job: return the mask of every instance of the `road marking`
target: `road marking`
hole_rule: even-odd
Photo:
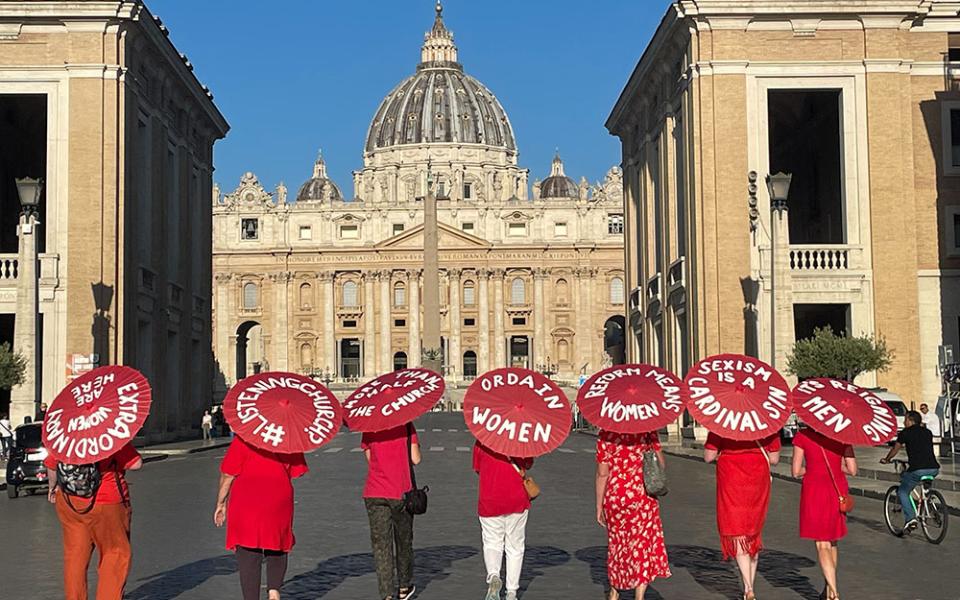
[[[565,448],[559,448],[558,451],[564,453],[573,453],[576,451],[571,449]]]
[[[584,452],[594,454],[597,452],[595,448],[590,448],[592,449],[585,449]]]
[[[455,433],[460,431],[457,429],[449,429],[446,431],[451,432]]]
[[[428,449],[432,452],[440,452],[444,451],[444,447],[437,446],[433,446]]]
[[[361,448],[357,447],[350,450],[350,452],[354,453],[363,452],[363,448]]]
[[[432,429],[433,432],[441,432],[444,430],[437,428]]]
[[[341,447],[337,447],[333,448],[329,448],[324,450],[324,453],[336,453],[341,451],[344,449]]]
[[[466,447],[457,447],[456,450],[458,452],[469,452],[470,450],[470,448]]]

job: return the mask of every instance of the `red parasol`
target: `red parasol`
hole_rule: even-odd
[[[331,441],[339,431],[342,418],[342,409],[337,399],[329,389],[306,376],[283,372],[266,372],[247,377],[234,385],[226,395],[223,405],[224,416],[231,429],[248,444],[271,452],[291,454],[312,451]]]
[[[872,446],[890,441],[897,435],[898,427],[895,415],[883,400],[870,391],[840,380],[822,378],[803,381],[793,389],[793,405],[799,419],[814,430],[828,438],[845,444]]]
[[[151,388],[145,377],[133,368],[115,365],[97,368],[71,381],[57,396],[47,410],[42,428],[42,437],[45,448],[58,461],[68,464],[90,464],[109,458],[133,440],[148,416],[151,403]]]
[[[501,368],[487,373],[477,378],[466,391],[463,408],[465,420],[469,429],[483,445],[498,453],[513,457],[534,457],[546,454],[560,446],[570,433],[572,418],[571,406],[563,391],[552,381],[539,373],[519,368]]]
[[[632,434],[653,432],[675,421],[683,412],[687,393],[685,383],[668,371],[660,367],[644,364],[614,366],[595,374],[582,385],[578,393],[577,404],[581,412],[588,421],[602,430],[626,434]]]
[[[706,358],[695,365],[688,373],[685,379],[689,392],[687,408],[693,417],[710,431],[725,438],[744,441],[758,440],[777,433],[784,425],[790,413],[790,390],[784,378],[774,369],[758,359],[742,355],[723,354]]]
[[[395,371],[378,377],[368,382],[353,392],[344,403],[345,420],[349,430],[361,432],[378,432],[407,424],[433,408],[443,395],[445,388],[445,383],[441,375],[429,370],[420,368],[411,368]]]

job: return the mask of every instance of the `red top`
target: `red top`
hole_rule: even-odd
[[[120,451],[108,458],[96,463],[101,474],[101,483],[95,497],[97,504],[118,504],[129,500],[129,489],[123,473],[141,459],[140,455],[131,444],[126,444]],[[56,470],[58,462],[52,455],[48,455],[43,464],[50,470]],[[82,510],[85,506],[80,504],[89,500],[80,498],[70,500],[78,510]]]
[[[404,494],[412,489],[407,442],[409,430],[412,444],[419,444],[416,432],[412,426],[404,425],[383,431],[363,434],[360,448],[369,452],[368,474],[363,493],[364,498],[402,499]]]
[[[779,433],[774,434],[766,438],[754,441],[747,441],[728,439],[711,432],[709,433],[704,447],[709,450],[713,450],[729,454],[736,454],[756,452],[760,455],[760,445],[769,453],[781,450],[781,443]]]
[[[525,470],[531,468],[534,459],[510,458],[495,452],[476,441],[473,452],[473,469],[479,476],[478,513],[479,517],[494,517],[522,513],[530,508],[531,503],[521,477],[514,464]]]
[[[220,472],[235,477],[228,500],[227,517],[226,548],[232,550],[239,546],[287,552],[295,545],[295,539],[292,528],[294,507],[292,479],[300,477],[309,472],[302,453],[282,454],[262,450],[248,444],[239,437],[235,437],[221,463]]]

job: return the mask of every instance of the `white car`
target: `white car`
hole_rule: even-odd
[[[898,433],[904,429],[905,425],[905,418],[906,414],[909,409],[901,397],[896,394],[883,389],[870,390],[882,400],[893,412],[897,420]]]

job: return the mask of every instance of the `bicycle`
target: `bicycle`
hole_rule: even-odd
[[[920,528],[928,542],[939,545],[945,538],[947,532],[949,511],[944,498],[939,491],[932,489],[934,477],[930,476],[921,477],[921,484],[913,489],[910,498],[916,513]],[[884,501],[885,522],[889,531],[897,537],[902,537],[909,532],[900,524],[904,522],[903,511],[898,494],[899,485],[893,485],[887,490]],[[890,461],[898,474],[902,474],[908,468],[908,461],[895,459]]]

